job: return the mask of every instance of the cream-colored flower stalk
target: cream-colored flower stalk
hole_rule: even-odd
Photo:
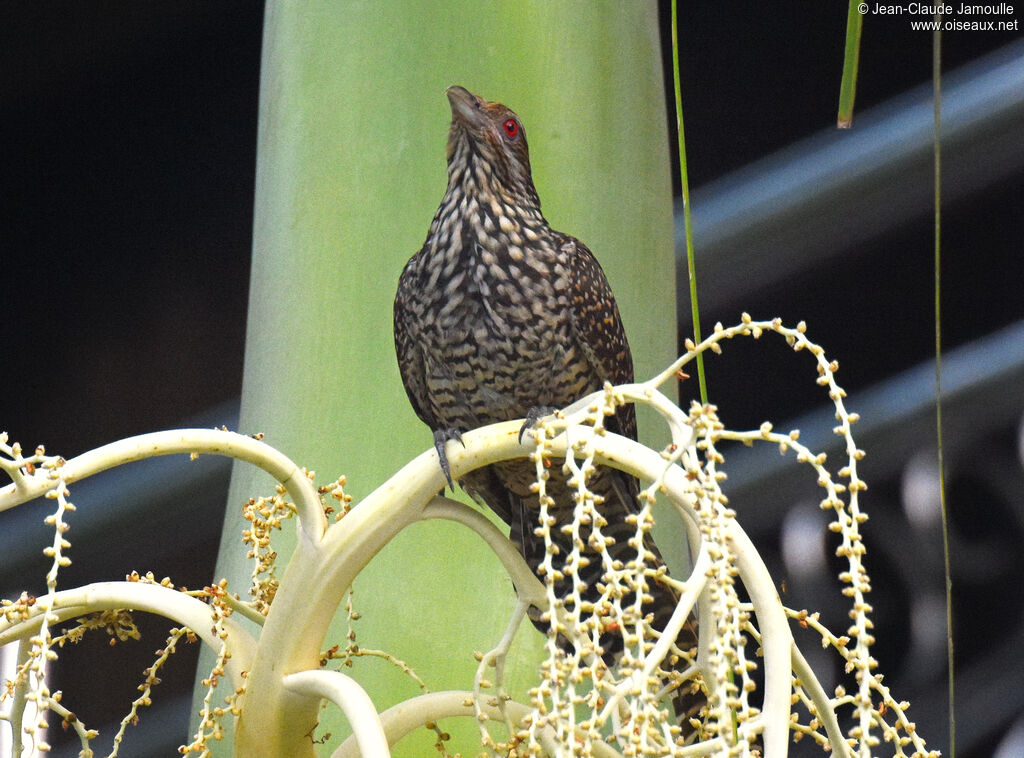
[[[315,756],[320,749],[315,730],[324,702],[342,710],[355,731],[331,756],[384,756],[403,735],[425,726],[437,731],[439,750],[447,754],[446,718],[475,718],[483,752],[493,756],[786,756],[791,739],[809,737],[839,756],[875,756],[884,744],[893,756],[933,756],[875,670],[868,577],[859,526],[866,518],[860,504],[859,451],[850,432],[857,415],[846,411],[835,365],[805,335],[803,323],[794,328],[745,316],[736,327],[721,327],[650,381],[606,388],[547,418],[522,442],[517,421],[470,431],[448,452],[453,476],[505,459],[533,456],[541,505],[537,528],[549,547],[540,582],[508,539],[478,509],[438,496],[445,482],[434,451],[425,452],[358,504],[345,495],[343,477],[317,490],[311,474],[260,440],[221,430],[182,430],[144,435],[113,443],[68,461],[39,450],[29,457],[0,435],[0,465],[13,482],[0,490],[0,512],[45,494],[56,501],[46,597],[5,600],[0,608],[0,645],[18,644],[19,666],[0,692],[0,717],[12,730],[16,752],[47,747],[38,734],[48,710],[75,727],[86,756],[98,735],[77,721],[67,704],[78,692],[59,697],[47,687],[45,663],[58,655],[55,648],[92,628],[127,635],[134,624],[123,608],[162,615],[176,628],[151,667],[113,742],[114,757],[126,727],[142,717],[153,696],[157,673],[181,638],[197,637],[215,652],[198,731],[180,751],[205,757],[227,729],[233,728],[236,755]],[[60,591],[57,572],[67,562],[69,493],[74,482],[108,468],[151,456],[180,454],[221,454],[262,467],[279,482],[273,494],[248,500],[242,546],[254,564],[248,594],[233,592],[222,582],[191,593],[148,575]],[[489,651],[474,653],[478,667],[463,691],[435,692],[413,672],[417,663],[355,641],[359,615],[350,593],[353,580],[380,549],[408,525],[436,517],[451,520],[473,531],[493,550],[515,586],[519,598],[502,636]],[[834,512],[839,554],[847,563],[838,580],[851,603],[851,626],[840,636],[828,631],[812,613],[790,611],[781,604],[773,579],[727,501],[726,459],[717,447],[725,439],[792,450],[824,490],[821,506]],[[768,423],[753,431],[725,430],[713,405],[678,409],[659,389],[701,351],[719,352],[725,340],[773,332],[816,357],[819,380],[833,402],[846,459],[834,475],[824,456],[801,445],[798,432],[776,433]],[[595,466],[617,467],[644,481],[627,560],[611,558],[601,529],[600,500],[586,485]],[[531,606],[548,615],[549,640],[528,703],[516,702],[504,688],[505,666],[515,634]],[[382,657],[416,680],[421,694],[378,712],[359,683],[359,658]],[[814,630],[847,664],[853,688],[828,697],[795,644],[790,624]],[[603,420],[623,402],[649,406],[665,421],[673,442],[660,452],[606,431]],[[646,532],[660,519],[682,519],[690,544],[693,569],[688,576],[668,576],[644,548]],[[547,465],[565,465],[576,500],[571,523],[554,523],[546,489]],[[641,612],[640,598],[651,582],[663,582],[679,597],[677,607],[660,633]],[[601,564],[601,601],[585,612],[579,573],[585,562],[580,535],[589,530]],[[287,566],[279,566],[273,535],[293,520],[299,541]],[[672,711],[673,696],[681,691],[699,693],[706,705],[683,722]],[[328,624],[338,607],[346,608],[350,632],[342,645],[326,639]],[[700,629],[694,650],[679,649],[676,636],[693,613]],[[623,654],[608,662],[597,651],[600,635],[620,634]],[[550,538],[553,528],[567,532],[576,548],[560,555]],[[568,576],[571,600],[557,596],[555,581]],[[251,634],[231,617],[237,612],[256,624]],[[26,704],[35,701],[41,716],[26,720]],[[57,636],[54,628],[77,620],[78,625]]]

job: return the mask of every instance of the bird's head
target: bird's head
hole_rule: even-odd
[[[448,143],[448,160],[450,181],[468,179],[484,190],[488,189],[519,198],[536,202],[536,192],[533,184],[525,130],[517,114],[503,104],[488,101],[459,86],[452,86],[445,90],[452,110],[452,120]]]

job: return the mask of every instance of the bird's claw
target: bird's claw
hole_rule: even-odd
[[[458,429],[450,428],[439,429],[434,431],[434,445],[439,457],[440,466],[446,478],[449,487],[454,494],[455,488],[446,451],[446,443],[450,440],[455,440],[465,447],[461,433]]]
[[[518,434],[518,441],[520,444],[526,431],[534,428],[541,419],[556,412],[556,408],[548,406],[534,406],[529,409],[526,415],[525,420]]]

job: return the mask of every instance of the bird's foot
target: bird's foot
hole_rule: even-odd
[[[439,429],[434,431],[434,445],[439,457],[440,466],[447,480],[448,485],[452,492],[456,492],[451,474],[446,450],[446,443],[451,440],[455,440],[465,447],[461,433],[458,429],[450,428]]]
[[[545,417],[553,414],[559,409],[548,406],[534,406],[529,409],[526,415],[525,420],[519,432],[518,440],[521,444],[525,432],[535,427],[540,420]]]

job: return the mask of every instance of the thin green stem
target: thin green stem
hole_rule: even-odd
[[[942,412],[941,369],[942,344],[941,339],[941,129],[941,33],[938,22],[933,35],[934,162],[934,303],[936,387],[936,423],[938,468],[945,579],[947,639],[948,693],[948,709],[950,749],[949,753],[952,758],[956,756],[955,723],[955,706],[953,612],[952,583],[948,512],[946,499]],[[936,13],[936,22],[941,21],[941,14]]]
[[[700,325],[693,243],[684,130],[681,97],[678,35],[677,26],[677,1],[672,0],[671,11],[671,25],[675,106],[677,125],[681,189],[683,208],[689,288],[694,339],[694,343],[698,344],[702,341]],[[702,353],[697,355],[697,369],[701,402],[707,405],[708,399]]]
[[[856,88],[857,76],[859,65],[859,52],[863,18],[859,8],[862,3],[858,0],[850,0],[848,10],[843,72],[842,77],[837,125],[840,129],[846,129],[851,127]]]

